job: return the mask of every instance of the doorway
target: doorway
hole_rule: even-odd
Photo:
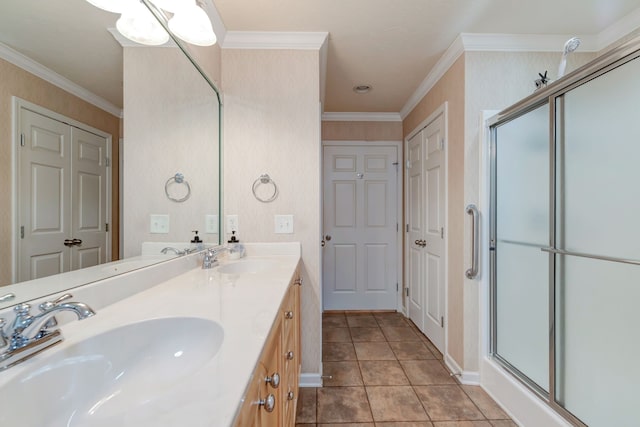
[[[15,281],[25,281],[108,262],[110,258],[110,242],[108,228],[110,208],[109,188],[110,168],[108,164],[110,149],[110,137],[104,133],[33,104],[15,98],[14,103],[17,142],[15,188],[16,212]]]
[[[399,219],[400,195],[398,174],[400,142],[359,143],[324,142],[323,150],[323,310],[396,310],[400,307],[399,265],[400,231]]]
[[[446,286],[446,203],[447,199],[446,178],[446,103],[415,130],[406,141],[405,151],[406,155],[406,223],[405,262],[407,285],[407,295],[406,304],[408,316],[443,354],[445,350]]]

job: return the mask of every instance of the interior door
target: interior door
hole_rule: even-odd
[[[107,262],[107,233],[106,229],[107,217],[107,168],[106,164],[107,152],[107,142],[105,138],[74,127],[72,131],[72,143],[73,175],[71,191],[73,197],[72,218],[72,235],[75,242],[79,242],[72,247],[71,262],[71,269],[84,268]]]
[[[19,149],[18,198],[19,235],[18,242],[18,281],[29,280],[69,271],[69,248],[64,245],[64,241],[70,236],[71,207],[71,196],[69,192],[71,178],[70,167],[70,127],[65,124],[25,109],[20,108],[20,131],[22,136]]]
[[[424,234],[423,195],[422,140],[422,131],[409,140],[408,145],[407,156],[410,167],[407,168],[408,176],[407,182],[408,206],[408,237],[407,264],[408,297],[407,301],[409,317],[420,330],[424,330],[424,283],[425,259],[422,244]]]
[[[444,115],[441,114],[423,129],[409,140],[407,146],[407,158],[408,162],[407,175],[408,186],[407,199],[408,224],[407,259],[407,270],[409,294],[407,306],[410,318],[430,339],[440,351],[444,351],[445,288],[445,204],[446,196],[445,192],[444,121]]]
[[[323,301],[325,310],[370,310],[379,309],[395,310],[397,306],[397,235],[398,231],[397,214],[397,148],[393,146],[325,146],[323,150],[323,220],[325,237],[323,283]]]

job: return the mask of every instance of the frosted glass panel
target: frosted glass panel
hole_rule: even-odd
[[[548,274],[549,256],[536,247],[530,247],[522,245],[498,242],[496,251],[497,257],[496,317],[497,325],[497,354],[503,358],[545,390],[548,390],[549,342],[548,291],[549,272]]]
[[[638,326],[640,322],[640,311],[637,306],[640,299],[640,266],[568,256],[558,256],[557,261],[556,365],[557,401],[590,426],[634,427],[639,425],[637,408],[638,404],[637,382],[640,377]]]
[[[564,249],[579,252],[640,260],[640,229],[638,225],[638,214],[640,210],[640,200],[638,189],[640,181],[640,116],[638,108],[640,97],[640,60],[636,59],[565,94],[564,143],[558,145],[558,158],[563,160],[559,172],[558,189],[563,198],[559,199],[558,220],[559,227],[558,246]]]
[[[544,389],[548,391],[549,341],[548,323],[549,257],[539,249],[549,243],[549,109],[547,104],[499,127],[496,131],[496,255],[496,353]]]
[[[497,130],[496,162],[497,166],[497,234],[498,239],[537,244],[547,247],[549,238],[548,232],[549,218],[549,109],[547,103],[545,105],[501,126]]]

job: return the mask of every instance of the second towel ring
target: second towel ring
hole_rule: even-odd
[[[173,177],[171,177],[166,181],[165,186],[165,193],[168,199],[178,203],[186,201],[190,197],[191,193],[191,189],[189,183],[184,179],[184,175],[180,173],[176,173]],[[173,182],[180,184],[184,184],[187,189],[186,195],[181,198],[172,197],[169,193],[169,185]]]
[[[278,188],[275,182],[268,174],[262,174],[259,178],[255,180],[252,186],[252,191],[255,198],[260,202],[267,203],[271,202],[277,198],[278,194]],[[269,184],[273,185],[273,193],[268,197],[260,197],[257,193],[258,187],[263,184]]]

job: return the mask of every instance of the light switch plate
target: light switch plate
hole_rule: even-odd
[[[153,214],[150,217],[150,233],[155,234],[165,234],[169,233],[169,215]]]
[[[218,215],[212,214],[208,214],[206,215],[205,216],[205,233],[212,234],[217,234],[219,231],[218,219]]]
[[[233,214],[229,215],[226,215],[226,230],[225,230],[227,234],[231,234],[233,230],[234,231],[235,231],[237,235],[239,231],[238,226],[238,215],[237,214]]]
[[[293,234],[293,222],[294,220],[293,215],[275,215],[275,234]]]

